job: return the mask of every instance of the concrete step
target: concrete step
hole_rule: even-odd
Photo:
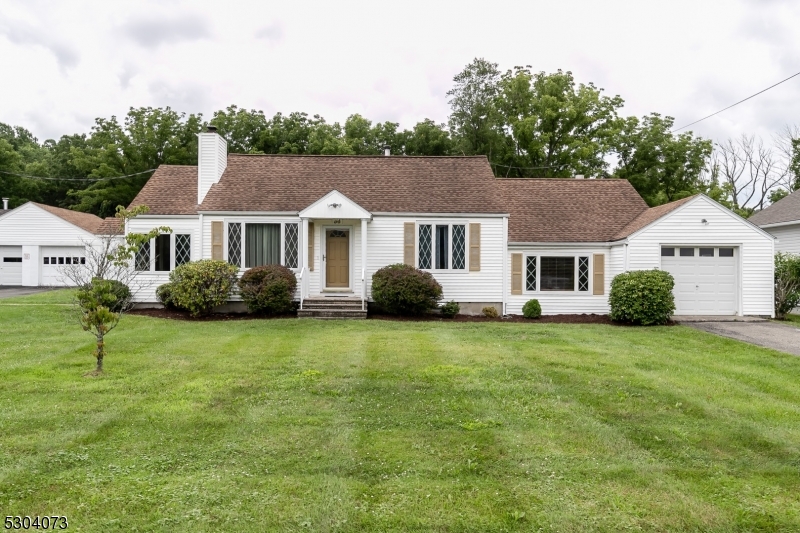
[[[314,318],[337,319],[366,319],[367,315],[366,311],[350,309],[308,309],[304,308],[303,310],[298,310],[298,318]]]
[[[330,310],[334,309],[353,310],[361,310],[362,306],[360,302],[356,304],[322,304],[303,302],[302,309],[311,309]]]

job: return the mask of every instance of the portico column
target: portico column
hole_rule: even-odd
[[[367,224],[368,220],[365,218],[361,218],[361,255],[362,277],[361,292],[362,290],[362,311],[367,297],[366,292],[366,281],[367,249]]]

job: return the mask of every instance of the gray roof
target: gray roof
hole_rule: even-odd
[[[762,210],[752,215],[748,220],[753,223],[761,227],[774,224],[794,222],[800,223],[800,190],[797,190],[777,202]]]

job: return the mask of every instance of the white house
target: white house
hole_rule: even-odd
[[[151,241],[135,259],[144,286],[153,288],[138,293],[139,302],[156,302],[155,288],[168,280],[169,271],[185,261],[207,258],[223,259],[244,269],[263,264],[280,263],[294,270],[299,278],[298,298],[303,305],[323,297],[346,296],[361,302],[369,300],[372,273],[384,266],[403,262],[431,272],[443,287],[444,299],[459,301],[462,311],[475,312],[490,304],[505,313],[519,313],[526,300],[538,298],[545,313],[606,313],[612,277],[627,270],[661,268],[675,275],[677,314],[773,315],[773,236],[701,194],[650,209],[626,180],[538,179],[495,179],[486,157],[324,156],[258,155],[227,154],[226,141],[212,130],[199,135],[199,166],[160,166],[130,206],[147,205],[150,211],[128,223],[127,232],[144,232],[156,226],[170,226],[174,232]]]
[[[0,286],[62,286],[69,283],[62,274],[61,266],[76,263],[85,263],[85,244],[94,241],[98,235],[115,233],[113,226],[114,219],[104,220],[94,215],[32,202],[28,202],[12,210],[4,210],[0,216]]]
[[[764,229],[777,238],[775,247],[777,252],[787,252],[800,254],[800,190],[797,190],[763,210],[752,215],[749,220]]]

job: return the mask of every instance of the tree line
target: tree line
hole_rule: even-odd
[[[689,132],[674,132],[674,118],[654,113],[641,117],[624,116],[621,96],[609,96],[593,84],[578,83],[571,72],[533,72],[529,66],[500,71],[497,64],[477,58],[454,77],[452,88],[446,93],[451,112],[446,124],[426,119],[405,130],[394,122],[375,122],[355,113],[343,122],[328,123],[322,116],[298,112],[267,117],[262,111],[242,109],[234,105],[218,111],[207,122],[201,114],[188,114],[166,108],[131,108],[121,122],[117,117],[97,118],[89,134],[74,134],[41,142],[26,128],[0,123],[0,195],[10,198],[12,207],[30,200],[111,217],[117,205],[128,205],[151,175],[147,173],[124,178],[93,181],[83,179],[115,178],[154,169],[161,164],[197,164],[197,135],[210,123],[227,139],[230,153],[379,155],[387,144],[396,155],[486,155],[497,177],[587,177],[628,179],[649,205],[660,205],[701,191],[746,216],[800,186],[800,129],[787,126],[769,146],[753,135],[715,143]]]

